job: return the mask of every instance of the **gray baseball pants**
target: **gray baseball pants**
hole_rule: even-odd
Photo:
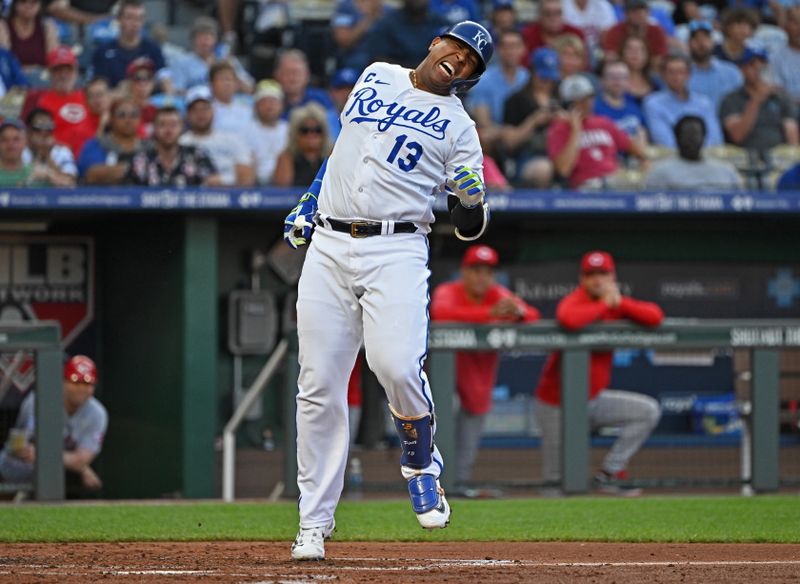
[[[592,429],[609,426],[620,427],[620,433],[604,460],[602,469],[610,473],[616,473],[625,469],[633,455],[636,453],[658,423],[661,414],[658,401],[649,396],[629,391],[607,389],[589,402],[588,409],[590,425]],[[559,482],[561,478],[561,408],[535,399],[535,414],[541,430],[542,477],[547,482]]]
[[[455,475],[456,483],[464,483],[470,480],[473,468],[483,431],[486,414],[473,414],[466,412],[463,408],[459,408],[456,423],[456,440],[457,444],[456,461],[456,471]]]

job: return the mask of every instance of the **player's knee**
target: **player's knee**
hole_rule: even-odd
[[[661,417],[661,409],[658,401],[651,397],[647,396],[646,405],[643,416],[649,427],[651,429],[655,428]]]
[[[370,361],[370,366],[376,374],[382,386],[388,388],[407,387],[410,383],[417,384],[420,378],[420,372],[416,362],[410,359],[396,359],[379,357]]]

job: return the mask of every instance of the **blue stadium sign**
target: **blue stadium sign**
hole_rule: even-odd
[[[800,192],[777,193],[683,192],[595,192],[518,190],[510,193],[489,193],[488,198],[493,212],[547,213],[560,214],[601,213],[666,214],[699,214],[796,213],[800,212]],[[303,188],[268,188],[148,189],[129,187],[101,188],[91,186],[65,189],[39,188],[11,188],[0,190],[0,209],[109,210],[235,210],[287,211],[295,205]],[[435,207],[439,211],[444,211],[446,207],[444,199],[440,197]]]

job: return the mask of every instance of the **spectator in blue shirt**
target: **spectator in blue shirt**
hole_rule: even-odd
[[[165,62],[160,47],[153,41],[143,37],[142,33],[145,22],[145,8],[142,0],[121,0],[118,13],[119,35],[117,39],[97,46],[93,54],[89,77],[102,77],[108,80],[112,88],[124,80],[128,65],[134,60],[140,57],[146,57],[152,60],[155,64],[157,71],[164,70]],[[165,79],[161,79],[164,84],[169,85]],[[162,72],[159,77],[164,77]]]
[[[485,72],[476,86],[469,92],[466,105],[469,112],[480,129],[485,144],[488,148],[497,138],[503,122],[503,109],[505,101],[509,96],[524,86],[528,81],[530,74],[527,69],[519,65],[520,59],[526,50],[521,32],[517,30],[505,30],[500,35],[497,47],[497,55]]]
[[[755,11],[745,8],[730,8],[723,13],[721,20],[721,27],[723,35],[723,42],[714,48],[714,55],[720,59],[734,63],[741,57],[749,41],[754,34],[760,23],[758,15]]]
[[[175,91],[182,94],[192,87],[209,83],[209,71],[211,66],[220,60],[219,29],[215,20],[206,16],[200,16],[194,20],[190,32],[191,52],[184,54],[173,63],[168,63],[169,77],[171,84]],[[241,64],[237,58],[229,56],[227,60],[234,66],[239,91],[246,93],[251,93],[254,85],[254,80]]]
[[[433,12],[442,16],[452,25],[465,20],[480,21],[481,17],[476,0],[430,0],[430,10]]]
[[[13,53],[0,47],[0,98],[13,88],[28,88],[29,82],[22,69],[18,59]]]
[[[764,21],[771,23],[779,23],[783,14],[784,9],[784,5],[791,5],[794,0],[728,0],[728,6],[732,8],[743,8],[750,9],[757,13]]]
[[[113,185],[122,183],[129,169],[130,162],[136,152],[140,150],[142,145],[137,132],[141,115],[141,111],[132,98],[122,98],[112,103],[108,127],[95,137],[90,139],[84,144],[77,161],[78,173],[82,183],[93,185]]]
[[[389,11],[384,5],[383,0],[339,0],[331,20],[332,33],[334,41],[338,48],[338,65],[342,68],[350,68],[362,71],[369,63],[369,46],[368,42],[369,34],[375,24],[383,15]]]
[[[612,61],[606,63],[602,66],[601,91],[595,98],[594,112],[598,115],[609,117],[614,121],[615,125],[643,146],[647,144],[647,137],[643,112],[634,97],[627,92],[629,85],[629,70],[626,64],[620,61]]]
[[[330,134],[331,141],[335,142],[341,130],[341,123],[339,117],[345,106],[350,93],[359,78],[360,73],[354,69],[346,68],[337,71],[331,79],[330,86],[328,93],[334,105],[332,109],[327,110]]]
[[[710,22],[704,21],[692,21],[689,25],[689,46],[692,63],[688,87],[690,91],[704,95],[710,99],[714,105],[715,111],[719,111],[719,106],[724,96],[742,86],[743,81],[741,73],[737,67],[730,63],[719,59],[713,55],[714,43],[712,36],[713,28]]]
[[[289,49],[281,54],[277,63],[274,78],[280,84],[285,96],[285,110],[281,119],[288,120],[291,112],[294,108],[306,105],[310,102],[316,102],[328,110],[334,110],[333,102],[327,92],[322,89],[309,86],[310,78],[310,70],[306,54],[297,49]]]
[[[718,145],[723,143],[722,133],[713,103],[708,97],[689,90],[687,85],[691,63],[687,55],[679,53],[670,53],[665,57],[661,67],[665,88],[646,97],[644,101],[644,113],[651,140],[655,144],[676,148],[673,126],[682,116],[693,115],[701,117],[706,125],[707,132],[705,146]]]
[[[800,163],[799,163],[786,171],[780,178],[777,184],[777,191],[787,190],[800,191]]]
[[[404,0],[400,8],[384,16],[378,21],[370,34],[369,41],[370,61],[384,61],[412,68],[417,66],[427,55],[430,42],[450,26],[448,21],[440,15],[433,13],[430,9],[428,0]]]
[[[499,42],[499,36],[502,31],[510,29],[517,29],[522,30],[514,5],[513,0],[493,0],[491,10],[488,17],[489,31],[492,36],[493,40],[496,44]]]

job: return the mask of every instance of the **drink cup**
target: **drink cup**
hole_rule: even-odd
[[[25,430],[19,428],[15,428],[10,430],[9,437],[10,447],[12,451],[18,451],[23,449],[26,445],[28,441],[27,438],[27,434]]]

